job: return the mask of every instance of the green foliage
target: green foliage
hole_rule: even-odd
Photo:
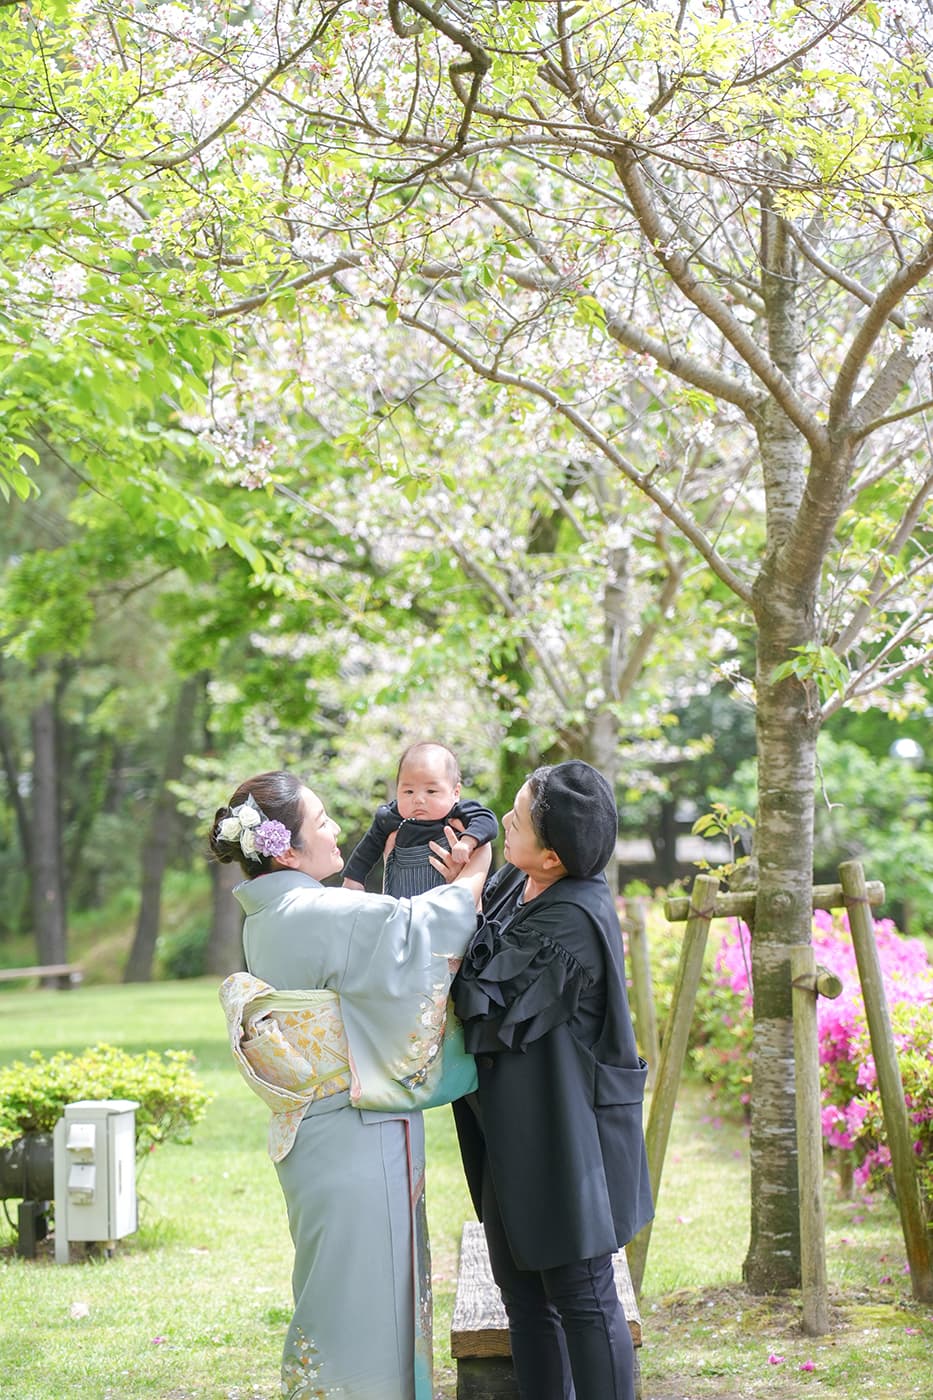
[[[849,677],[848,666],[829,646],[811,643],[791,648],[794,658],[773,668],[771,679],[776,682],[792,677],[805,684],[809,682],[815,684],[822,700],[827,700],[834,694],[844,695]]]
[[[139,1158],[163,1141],[190,1142],[190,1129],[202,1119],[210,1097],[192,1071],[193,1053],[181,1050],[149,1051],[133,1055],[107,1044],[98,1044],[77,1055],[62,1051],[45,1058],[40,1051],[32,1051],[27,1062],[19,1060],[0,1068],[0,1147],[7,1146],[28,1131],[51,1132],[68,1103],[83,1100],[127,1099],[136,1101],[136,1151]]]
[[[746,1117],[751,1108],[753,1021],[748,1012],[745,996],[721,980],[704,976],[698,989],[695,1015],[691,1033],[690,1059],[693,1066],[714,1089],[717,1103],[723,1112]]]
[[[651,977],[659,1037],[662,1043],[672,1009],[673,996],[683,943],[683,924],[669,922],[664,916],[660,904],[653,900],[645,908],[646,930],[650,956]],[[698,1044],[702,1035],[701,1018],[702,996],[698,996],[689,1038],[690,1045]],[[628,887],[637,895],[643,888],[638,881]],[[708,969],[712,957],[712,950],[708,947],[704,961]],[[700,989],[709,979],[705,972]]]
[[[877,758],[849,740],[838,742],[825,732],[819,738],[820,791],[814,799],[814,863],[820,878],[835,879],[837,866],[843,859],[861,859],[869,878],[884,882],[888,900],[903,906],[902,923],[908,933],[933,931],[933,890],[928,873],[933,867],[933,776],[892,757]],[[730,784],[713,795],[722,803],[754,810],[756,803],[756,773],[753,761],[739,765]]]
[[[721,836],[728,841],[731,855],[728,861],[714,867],[707,860],[701,859],[695,862],[699,869],[715,875],[726,882],[750,861],[748,855],[736,855],[736,849],[741,833],[753,831],[755,823],[753,818],[740,808],[731,808],[723,802],[713,802],[709,812],[696,819],[691,829],[692,834],[706,838]]]
[[[651,750],[642,758],[635,746],[623,748],[621,759],[625,783],[619,807],[623,831],[641,834],[654,828],[660,819],[663,801],[684,805],[689,810],[705,810],[711,806],[711,796],[727,783],[742,761],[755,754],[754,712],[748,703],[738,700],[730,683],[718,682],[707,691],[703,689],[672,711],[675,722],[664,729],[665,763],[655,766],[651,762]],[[684,659],[681,669],[690,674],[695,665]]]
[[[161,935],[157,941],[156,954],[161,975],[171,979],[183,980],[204,975],[209,928],[202,918],[188,923],[178,930]]]

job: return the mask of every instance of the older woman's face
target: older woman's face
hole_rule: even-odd
[[[531,794],[527,782],[517,793],[511,810],[504,815],[503,822],[505,832],[504,853],[506,859],[518,868],[532,873],[537,869],[544,849],[540,844],[530,819]]]

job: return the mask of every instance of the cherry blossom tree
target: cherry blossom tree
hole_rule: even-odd
[[[299,638],[303,660],[397,646],[393,695],[411,697],[451,670],[492,699],[501,723],[503,768],[498,789],[506,802],[535,758],[586,752],[612,772],[617,764],[617,727],[630,725],[632,696],[638,681],[641,728],[659,728],[678,688],[672,678],[695,673],[692,638],[683,622],[710,600],[710,577],[661,521],[640,519],[636,505],[589,456],[572,457],[573,443],[548,442],[548,409],[511,401],[468,373],[432,377],[430,357],[414,353],[411,334],[374,322],[371,308],[355,308],[353,315],[319,321],[302,344],[282,324],[249,328],[252,339],[204,421],[188,420],[192,430],[209,432],[228,459],[230,487],[251,488],[256,531],[275,531],[284,568],[276,584],[283,599],[271,647],[290,635]],[[316,598],[316,609],[333,612],[330,626],[313,629],[289,618],[285,592]],[[724,628],[708,641],[707,660],[734,650],[732,634]]]
[[[872,6],[824,6],[814,13],[737,7],[729,20],[695,9],[545,5],[436,6],[346,5],[319,42],[306,91],[290,95],[291,134],[306,159],[288,170],[291,249],[299,266],[330,272],[328,296],[351,306],[381,304],[388,321],[436,343],[438,374],[468,371],[518,402],[546,407],[541,433],[595,460],[685,540],[756,629],[759,781],[752,1236],[746,1269],[752,1287],[767,1289],[799,1278],[788,945],[809,940],[815,740],[822,719],[841,703],[866,697],[929,659],[929,571],[922,524],[932,484],[925,434],[932,309],[924,288],[933,258],[924,200],[929,88],[920,11],[883,16]],[[741,494],[760,493],[766,532],[760,553],[750,553],[717,511]]]
[[[455,464],[385,455],[394,425],[483,384],[520,427],[522,473],[495,484],[551,500],[565,538],[581,523],[581,572],[599,576],[601,676],[588,685],[600,760],[611,766],[618,718],[610,685],[615,588],[630,540],[653,538],[663,563],[659,605],[695,565],[722,620],[754,629],[759,768],[751,1233],[746,1278],[762,1292],[800,1280],[788,947],[809,941],[815,741],[822,720],[843,703],[865,703],[931,660],[929,521],[933,239],[927,210],[931,93],[925,4],[832,0],[806,8],[742,0],[723,11],[700,4],[479,3],[456,0],[318,0],[295,9],[161,5],[139,12],[92,0],[73,11],[35,4],[24,41],[4,10],[7,106],[26,133],[2,178],[7,229],[25,229],[7,278],[14,349],[4,384],[14,403],[6,479],[24,490],[31,436],[55,424],[54,445],[94,440],[83,460],[96,475],[128,427],[142,463],[131,472],[140,500],[171,476],[151,455],[164,436],[176,451],[222,450],[200,413],[212,386],[234,382],[234,331],[305,348],[280,369],[282,394],[297,375],[307,403],[322,376],[313,352],[325,323],[410,335],[410,373],[367,390],[380,444],[359,425],[340,435],[350,509],[379,493],[429,502],[434,563],[440,544],[475,574],[487,562],[471,534],[471,501],[490,488],[479,410]],[[553,685],[575,661],[537,611],[523,639],[567,718],[571,694]],[[29,340],[53,295],[71,311],[65,327]],[[585,534],[582,483],[611,530]],[[508,616],[515,599],[488,568],[496,615]],[[239,462],[265,468],[263,443],[245,435]],[[381,564],[373,535],[358,527],[354,548]],[[328,505],[289,481],[306,513]],[[165,430],[149,431],[154,387]],[[197,529],[225,529],[202,512]]]
[[[738,7],[729,20],[692,8],[418,4],[318,6],[314,63],[282,97],[275,128],[276,157],[252,172],[285,207],[272,232],[284,264],[278,283],[219,312],[268,307],[290,317],[296,292],[326,282],[325,296],[302,302],[302,316],[336,304],[349,322],[371,306],[438,349],[433,372],[461,383],[464,369],[537,418],[539,439],[591,461],[687,543],[756,629],[759,780],[752,1226],[747,1275],[754,1288],[791,1284],[799,1278],[788,945],[809,940],[815,740],[822,719],[842,702],[866,697],[929,659],[927,552],[921,527],[932,484],[924,435],[932,311],[924,290],[933,248],[922,199],[930,96],[920,11],[883,16],[872,6],[823,6],[817,13]],[[758,492],[766,530],[760,551],[748,551],[734,504]]]

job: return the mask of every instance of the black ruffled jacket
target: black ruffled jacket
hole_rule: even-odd
[[[539,1270],[615,1251],[630,1240],[653,1216],[641,1117],[647,1066],[638,1056],[628,1007],[619,921],[605,877],[560,880],[528,904],[519,903],[525,874],[508,864],[490,879],[484,897],[485,918],[471,943],[453,987],[455,1007],[463,1022],[467,1049],[477,1055],[479,1119],[466,1100],[453,1105],[462,1155],[473,1202],[481,1219],[483,1169],[488,1167],[513,1256],[520,1267]]]

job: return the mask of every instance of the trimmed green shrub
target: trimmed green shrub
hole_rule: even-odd
[[[211,1098],[192,1071],[193,1053],[185,1050],[148,1051],[134,1055],[103,1043],[76,1055],[62,1051],[47,1059],[38,1051],[32,1051],[28,1061],[17,1061],[0,1068],[0,1148],[6,1147],[29,1131],[51,1132],[67,1104],[82,1100],[136,1100],[136,1155],[140,1158],[162,1141],[190,1142],[190,1130],[202,1117]]]

